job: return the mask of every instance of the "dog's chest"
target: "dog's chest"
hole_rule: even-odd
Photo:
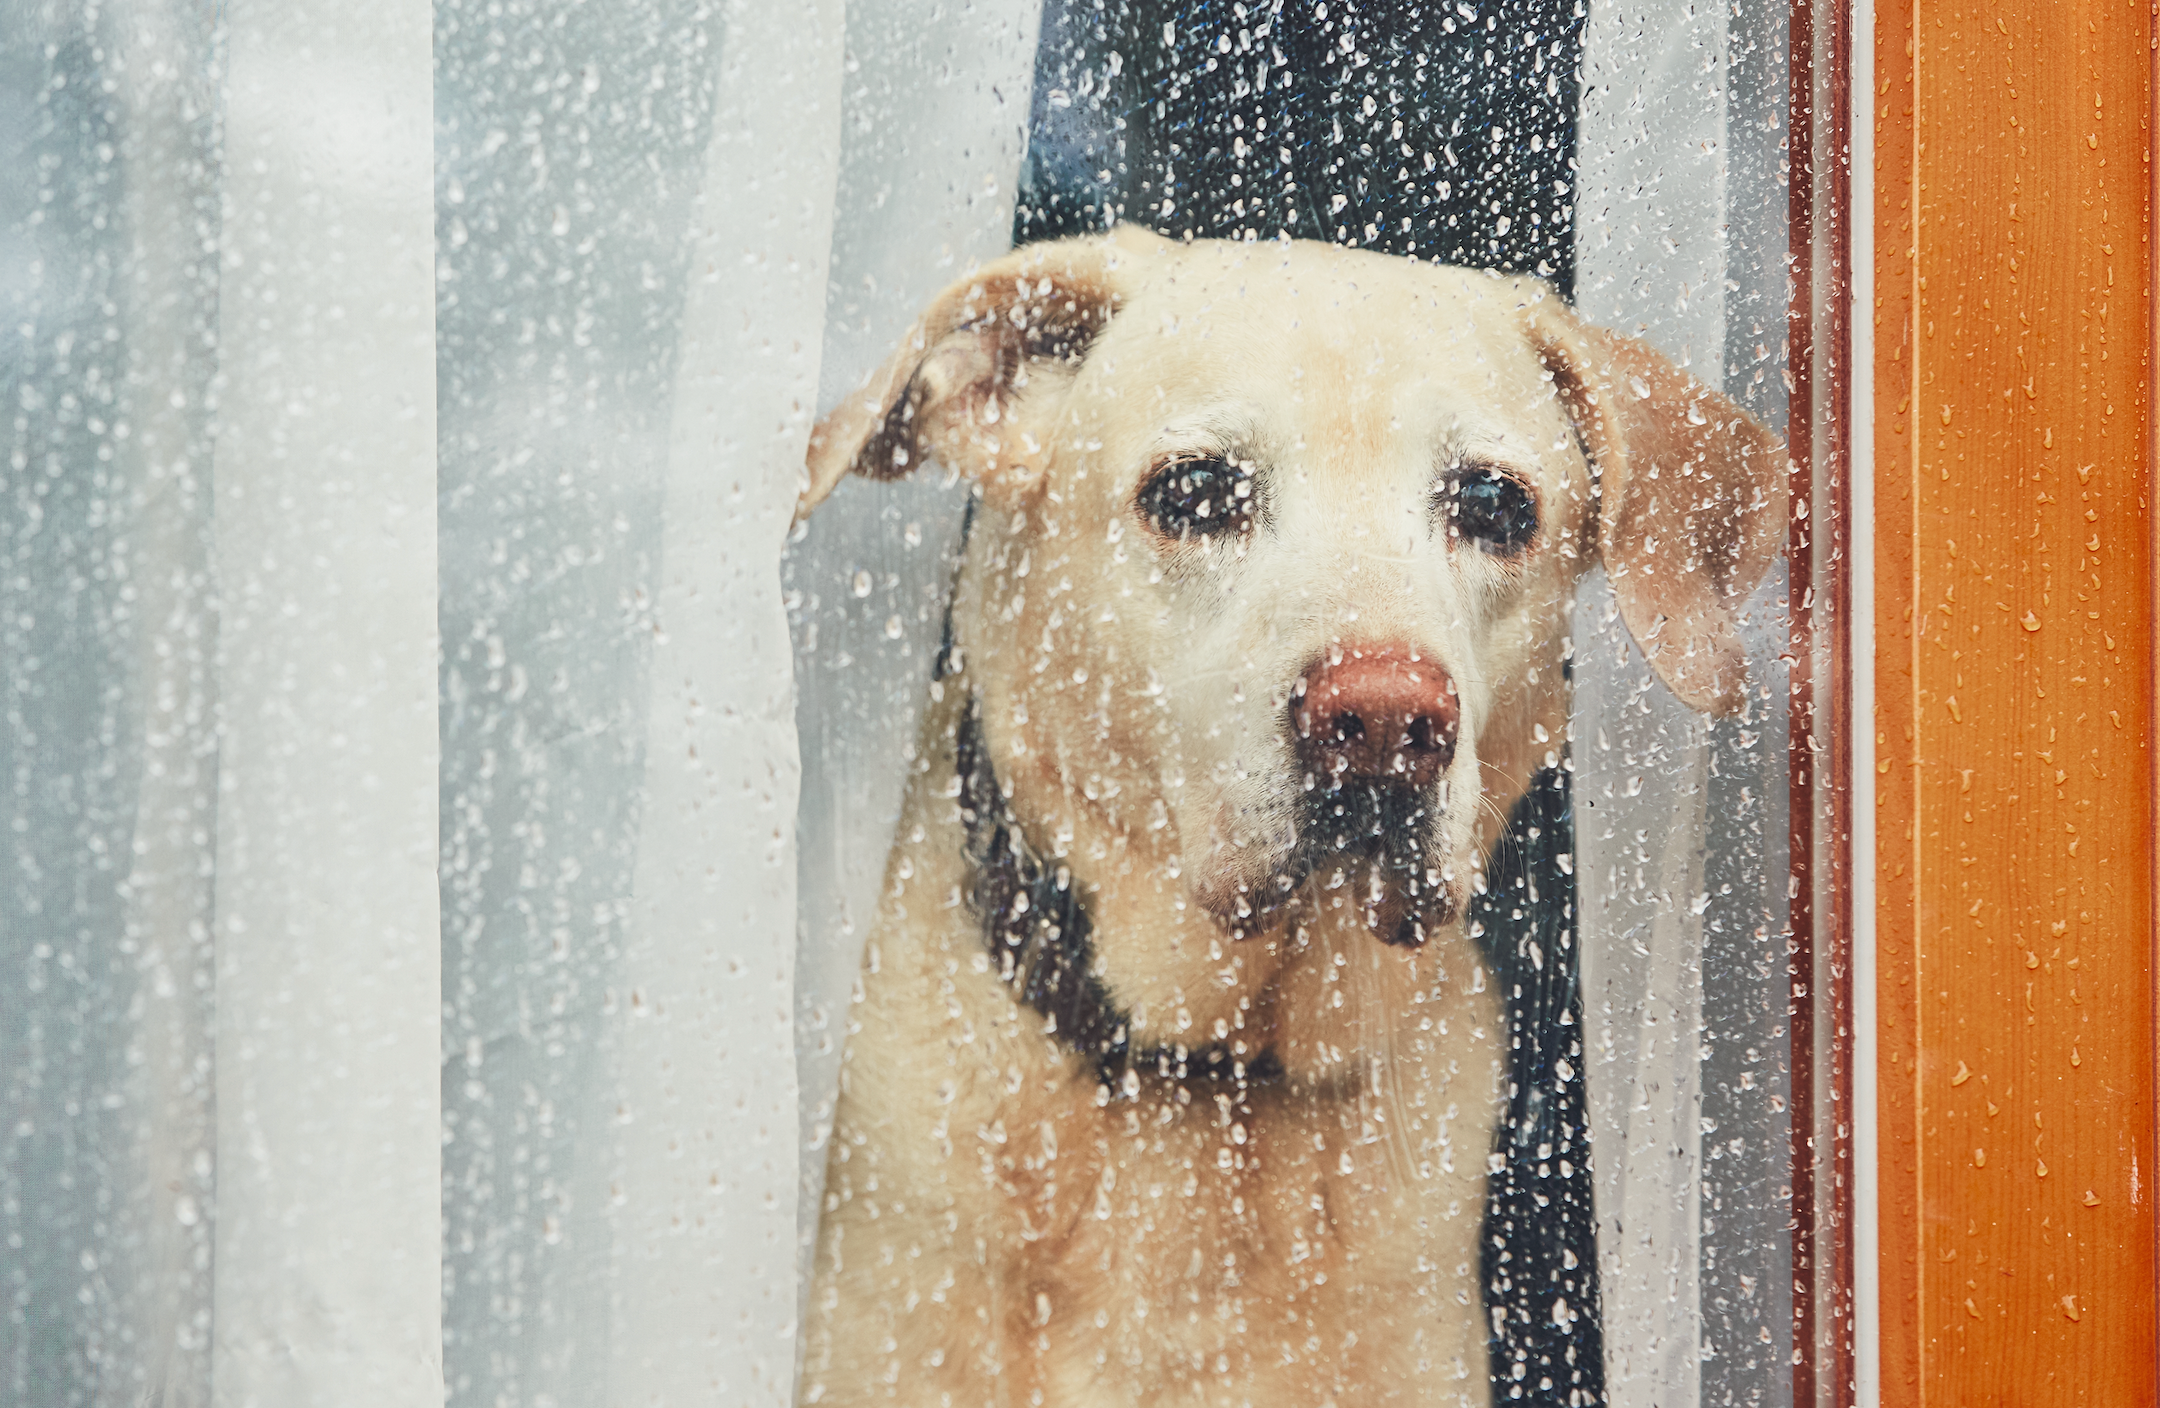
[[[869,954],[839,1125],[826,1239],[837,1363],[919,1376],[927,1365],[992,1376],[997,1404],[1054,1407],[1169,1402],[1244,1404],[1485,1403],[1486,1370],[1476,1242],[1495,1107],[1499,1015],[1468,954],[1436,944],[1412,960],[1321,909],[1291,946],[1250,945],[1263,964],[1241,1032],[1273,1072],[1237,1079],[1106,1077],[1067,1024],[1031,1005],[1022,966],[997,963],[1003,933],[986,928],[961,826],[921,785],[915,800],[925,823],[895,850],[886,914]]]
[[[1476,1323],[1476,1173],[1421,1164],[1409,1143],[1381,1133],[1355,1097],[1271,1093],[1244,1101],[1204,1088],[1169,1091],[1059,1122],[1071,1132],[1052,1150],[1043,1134],[1004,1155],[990,1193],[1006,1220],[997,1315],[1019,1379],[1042,1389],[1046,1403],[1133,1402],[1188,1397],[1198,1401],[1320,1403],[1347,1391],[1423,1381],[1430,1390],[1394,1401],[1482,1401],[1484,1367]]]

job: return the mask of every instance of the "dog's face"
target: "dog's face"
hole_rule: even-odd
[[[933,457],[978,482],[984,500],[955,612],[957,639],[991,752],[1024,826],[1095,887],[1113,991],[1190,1008],[1227,944],[1276,934],[1298,910],[1348,905],[1378,941],[1413,949],[1462,910],[1496,820],[1563,745],[1565,632],[1574,581],[1602,555],[1629,623],[1666,682],[1698,709],[1736,704],[1745,671],[1732,614],[1782,543],[1785,465],[1774,441],[1739,410],[1641,345],[1579,324],[1544,284],[1307,244],[1175,243],[1124,234],[1021,251],[945,294],[881,378],[818,430],[805,511],[847,470],[891,476]]]

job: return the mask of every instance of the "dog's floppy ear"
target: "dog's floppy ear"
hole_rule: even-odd
[[[1007,435],[1010,406],[1022,396],[1068,379],[1115,311],[1136,267],[1168,242],[1124,226],[1113,235],[1031,244],[979,269],[942,291],[912,328],[893,357],[858,391],[850,394],[813,430],[806,459],[808,478],[796,511],[797,520],[807,516],[850,471],[883,480],[907,475],[929,458],[984,482],[1025,478],[1038,469],[1043,446]]]
[[[1700,711],[1727,715],[1741,707],[1747,660],[1736,613],[1785,544],[1789,498],[1787,457],[1781,441],[1725,396],[1694,379],[1645,343],[1586,323],[1548,299],[1533,305],[1533,339],[1598,476],[1600,505],[1595,529],[1599,552],[1625,622],[1655,670],[1681,701]]]

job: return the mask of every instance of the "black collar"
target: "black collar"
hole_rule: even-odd
[[[1242,1061],[1224,1041],[1201,1046],[1133,1047],[1129,1015],[1120,1009],[1100,977],[1091,940],[1091,923],[1069,867],[1044,861],[1016,821],[984,740],[978,700],[971,695],[956,733],[956,764],[971,880],[968,898],[997,971],[1021,1001],[1045,1018],[1044,1030],[1093,1066],[1105,1086],[1124,1095],[1136,1094],[1143,1074],[1177,1080],[1223,1080],[1245,1085],[1279,1081],[1284,1071],[1272,1050]],[[940,674],[945,674],[950,649],[941,653]]]

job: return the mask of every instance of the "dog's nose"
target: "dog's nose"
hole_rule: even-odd
[[[1291,703],[1290,721],[1297,755],[1321,786],[1349,778],[1396,781],[1420,788],[1433,782],[1452,760],[1458,733],[1459,704],[1451,675],[1430,658],[1418,659],[1407,646],[1391,645],[1334,648],[1308,668]]]

